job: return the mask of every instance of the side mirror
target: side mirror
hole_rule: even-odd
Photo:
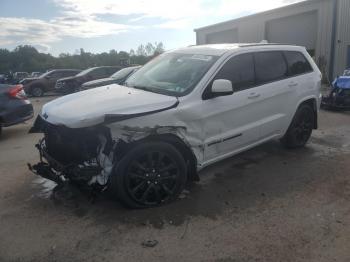
[[[211,88],[211,96],[213,97],[224,96],[233,94],[233,89],[232,82],[228,80],[224,79],[218,79],[214,81]]]

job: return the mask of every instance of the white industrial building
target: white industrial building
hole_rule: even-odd
[[[305,46],[309,52],[314,58],[323,72],[331,78],[342,73],[345,68],[350,68],[350,0],[307,0],[299,3],[260,13],[224,22],[196,29],[195,28],[197,45],[218,43],[246,43],[259,42],[263,40],[274,43],[286,43]]]

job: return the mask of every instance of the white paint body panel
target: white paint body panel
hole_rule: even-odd
[[[284,135],[300,103],[311,98],[316,99],[318,107],[320,103],[320,87],[321,73],[304,48],[293,46],[270,45],[238,47],[238,45],[213,45],[209,46],[193,47],[176,50],[171,52],[211,55],[214,53],[220,57],[199,82],[192,92],[185,96],[178,98],[179,103],[177,107],[157,113],[113,123],[106,125],[110,128],[113,139],[132,140],[137,140],[149,135],[148,129],[157,130],[157,133],[169,133],[177,136],[189,146],[197,158],[198,169],[274,138],[278,138]],[[177,98],[115,85],[110,85],[77,93],[54,100],[43,107],[42,115],[47,115],[47,121],[53,124],[58,124],[73,128],[86,127],[102,123],[106,114],[132,114],[152,111],[173,106]],[[205,100],[201,99],[203,92],[215,75],[229,58],[239,54],[266,50],[280,50],[299,51],[303,53],[313,68],[314,72],[289,78],[237,92],[231,95]]]

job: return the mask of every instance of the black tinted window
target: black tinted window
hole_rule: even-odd
[[[110,68],[107,68],[107,73],[109,76],[120,70],[120,68],[114,67]]]
[[[62,73],[62,77],[67,77],[76,75],[78,72],[76,71],[65,71],[63,72]]]
[[[53,78],[59,78],[63,76],[62,72],[56,71],[53,72],[48,75]]]
[[[273,51],[275,52],[261,52],[255,53],[255,63],[256,77],[258,84],[261,84],[278,80],[285,78],[288,74],[287,66],[284,58],[282,52]]]
[[[90,73],[91,76],[93,77],[100,78],[108,76],[108,73],[106,68],[98,68],[96,69],[91,72]]]
[[[235,91],[243,90],[251,87],[255,85],[254,65],[253,54],[242,54],[244,55],[239,55],[232,58],[228,61],[226,63],[220,70],[216,76],[214,80],[217,79],[226,79],[231,81],[233,85]]]
[[[294,51],[286,51],[284,53],[287,60],[289,73],[290,76],[307,73],[312,71],[312,67],[311,66],[302,53]]]

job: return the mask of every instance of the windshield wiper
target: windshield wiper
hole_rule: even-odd
[[[146,91],[149,91],[154,92],[154,88],[146,86],[141,86],[135,85],[137,86],[131,86],[132,88],[139,89]]]

